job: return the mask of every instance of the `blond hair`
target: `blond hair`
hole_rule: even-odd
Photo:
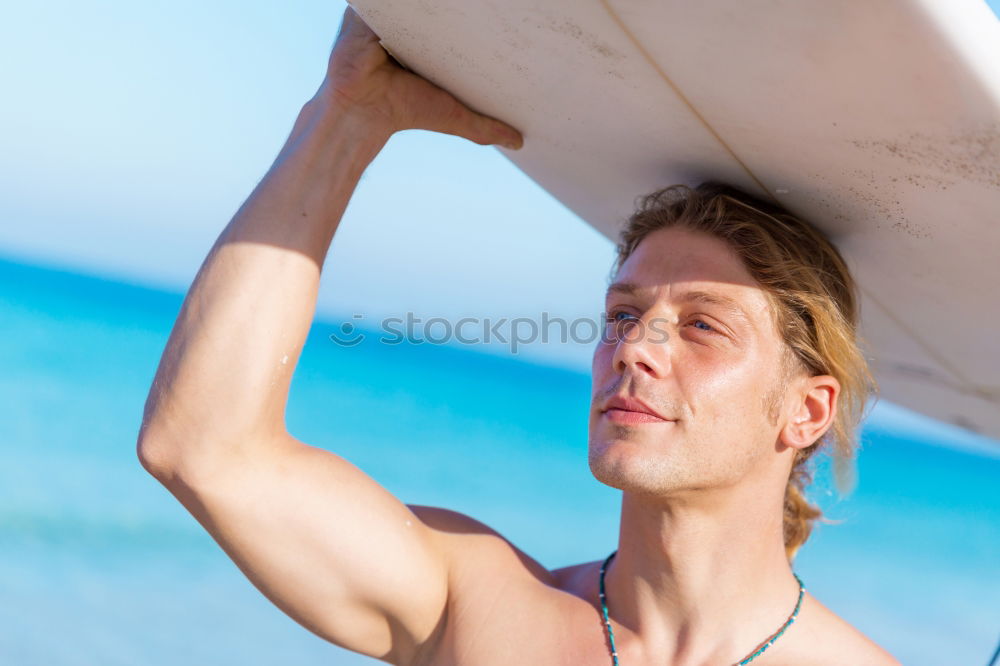
[[[846,493],[853,484],[853,458],[857,447],[856,431],[870,396],[877,396],[878,387],[861,350],[858,332],[858,301],[855,283],[839,251],[820,231],[778,206],[721,183],[707,182],[693,188],[677,184],[644,196],[620,233],[614,272],[618,271],[642,240],[653,231],[673,227],[706,233],[724,241],[739,257],[766,294],[771,304],[772,320],[784,343],[784,374],[787,379],[799,373],[834,376],[841,385],[832,426],[813,445],[797,451],[785,492],[783,521],[786,552],[790,560],[805,541],[822,512],[805,498],[804,492],[813,475],[806,461],[829,441],[838,489]],[[763,405],[773,424],[777,424],[780,390],[763,398]]]

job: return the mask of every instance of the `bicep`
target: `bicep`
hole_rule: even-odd
[[[352,463],[328,451],[303,444],[289,436],[280,442],[215,461],[212,467],[168,486],[259,590],[293,619],[318,635],[349,650],[393,661],[407,661],[433,632],[444,611],[448,595],[448,565],[432,531],[412,511]]]

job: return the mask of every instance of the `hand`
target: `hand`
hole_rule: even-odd
[[[472,110],[446,91],[416,74],[404,69],[393,61],[379,43],[379,38],[349,6],[344,13],[342,25],[329,60],[326,77],[317,95],[349,113],[361,114],[367,122],[373,122],[388,135],[403,129],[421,129],[445,133],[465,138],[482,145],[500,144],[515,150],[523,145],[522,135],[511,126]]]

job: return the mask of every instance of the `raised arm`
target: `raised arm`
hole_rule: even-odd
[[[147,400],[137,446],[142,465],[172,492],[207,530],[260,591],[292,617],[317,634],[343,647],[399,664],[412,663],[441,620],[447,596],[448,563],[430,530],[404,505],[355,466],[335,454],[301,443],[286,432],[284,416],[291,379],[314,313],[321,268],[337,226],[362,173],[395,130],[419,128],[459,135],[481,144],[509,143],[518,148],[521,137],[510,127],[469,110],[449,94],[390,61],[373,32],[348,7],[321,87],[302,109],[277,160],[216,241],[193,282],[168,341]]]

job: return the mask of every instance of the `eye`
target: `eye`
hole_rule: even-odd
[[[619,318],[619,315],[624,315],[634,317],[631,313],[623,310],[615,310],[607,313],[606,320],[609,323],[616,323],[621,322],[626,320]]]
[[[704,320],[698,319],[693,320],[693,324],[700,324],[705,327],[699,330],[703,330],[707,332],[716,332],[715,328],[708,324]]]
[[[611,310],[604,319],[609,325],[613,324],[630,323],[636,322],[640,319],[626,310]]]

